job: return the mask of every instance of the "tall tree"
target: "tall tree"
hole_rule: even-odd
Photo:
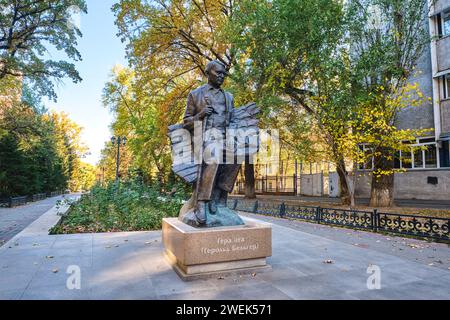
[[[141,89],[137,81],[133,70],[119,66],[115,66],[113,70],[110,81],[106,83],[103,93],[103,103],[116,115],[116,119],[112,126],[113,133],[117,136],[125,136],[129,139],[126,149],[133,154],[131,161],[130,167],[140,168],[149,174],[152,172],[152,168],[156,168],[157,176],[163,181],[170,170],[170,150],[167,142],[166,127],[170,121],[177,122],[173,118],[174,111],[168,111],[164,105],[165,101],[157,97],[153,97],[148,95]],[[112,155],[110,151],[104,155]],[[180,113],[175,112],[178,118]]]
[[[409,140],[422,131],[411,130],[404,132],[396,128],[396,118],[399,110],[408,105],[415,105],[418,100],[422,100],[420,90],[415,88],[417,98],[409,98],[408,82],[428,39],[424,28],[426,0],[402,0],[388,1],[381,0],[353,1],[317,0],[300,2],[292,0],[268,1],[264,0],[248,1],[243,0],[229,25],[229,32],[236,51],[236,59],[249,62],[238,71],[243,79],[251,82],[261,100],[277,95],[290,98],[293,104],[289,106],[292,119],[296,119],[297,110],[293,106],[300,108],[309,115],[318,129],[318,134],[328,146],[328,154],[335,163],[340,180],[343,203],[354,204],[354,191],[349,176],[347,159],[356,163],[364,158],[355,152],[346,150],[346,139],[353,135],[355,141],[372,144],[371,153],[364,156],[374,158],[375,169],[373,173],[371,204],[375,206],[384,206],[392,204],[394,153],[403,148],[402,140]],[[268,107],[269,113],[276,114],[280,106],[273,104]]]
[[[81,160],[85,153],[86,149],[80,141],[81,128],[68,118],[66,114],[47,113],[41,114],[33,107],[22,102],[16,102],[0,104],[0,192],[4,196],[17,195],[26,195],[35,193],[59,190],[67,188],[71,182],[77,185],[77,172],[80,166]]]
[[[136,76],[136,86],[143,92],[150,93],[153,98],[152,104],[157,107],[161,116],[157,124],[161,133],[165,136],[167,132],[167,126],[177,122],[181,119],[185,106],[185,102],[189,91],[199,85],[199,79],[205,76],[204,71],[207,62],[215,59],[221,61],[229,71],[236,62],[232,48],[224,35],[224,27],[234,14],[237,1],[233,0],[222,1],[176,0],[122,0],[112,8],[117,16],[116,23],[123,41],[127,41],[127,54]],[[245,90],[238,88],[234,92],[238,103],[245,94]],[[254,170],[246,170],[248,181],[254,181]],[[167,160],[168,150],[166,142],[165,153],[154,155],[158,157],[164,156]]]
[[[82,127],[70,119],[67,114],[63,112],[61,113],[52,112],[45,116],[45,119],[51,123],[54,128],[55,142],[56,150],[61,160],[61,166],[64,174],[67,178],[68,188],[74,191],[78,188],[79,182],[76,178],[82,164],[82,158],[84,158],[88,150],[87,146],[85,144],[81,139]]]
[[[343,2],[330,0],[297,1],[293,0],[277,0],[273,1],[261,0],[251,1],[242,0],[227,28],[234,50],[234,56],[240,61],[247,62],[241,67],[237,63],[235,72],[254,89],[257,97],[265,107],[266,113],[277,121],[277,114],[284,114],[290,124],[285,131],[302,132],[302,128],[318,128],[315,132],[328,146],[329,156],[335,163],[340,179],[343,203],[349,204],[350,200],[344,156],[339,152],[336,142],[336,132],[344,133],[348,130],[347,117],[351,115],[350,107],[334,109],[334,121],[327,117],[322,104],[324,93],[332,91],[333,80],[340,75],[340,70],[343,66],[342,56],[345,52],[342,41],[345,35],[347,22]],[[278,97],[285,100],[284,107],[280,108],[280,104],[273,103]],[[308,145],[299,144],[300,148]]]
[[[425,47],[430,43],[429,34],[427,30],[428,9],[428,1],[424,0],[351,0],[349,4],[349,14],[353,19],[349,31],[349,41],[352,51],[352,66],[355,70],[356,86],[358,91],[364,96],[361,100],[363,108],[369,106],[372,117],[371,124],[378,124],[364,130],[371,130],[373,139],[370,143],[371,155],[374,159],[374,168],[372,176],[371,198],[370,202],[371,206],[389,206],[393,204],[394,176],[394,155],[397,151],[402,149],[402,140],[412,140],[415,135],[423,134],[424,130],[410,131],[407,139],[404,134],[396,128],[398,112],[405,107],[405,97],[411,96],[411,88],[415,93],[406,105],[415,106],[417,101],[421,101],[420,105],[426,105],[419,87],[411,87],[416,67]]]

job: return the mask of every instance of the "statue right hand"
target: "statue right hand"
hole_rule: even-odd
[[[208,105],[208,106],[205,107],[201,113],[201,117],[202,119],[206,117],[206,116],[210,116],[213,112],[213,107]]]

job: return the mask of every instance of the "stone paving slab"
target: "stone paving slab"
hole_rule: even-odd
[[[51,209],[0,249],[0,299],[166,299],[173,300],[206,299],[237,300],[271,299],[275,300],[302,299],[450,299],[450,272],[449,268],[450,250],[448,245],[401,238],[325,226],[314,227],[310,224],[296,221],[288,221],[252,215],[248,216],[273,223],[273,256],[267,259],[272,266],[272,272],[248,275],[224,277],[184,282],[178,277],[164,258],[160,231],[49,236],[46,231],[59,219],[56,209]],[[369,275],[366,269],[371,265],[378,265],[381,271],[381,290],[369,290],[366,285]],[[66,283],[71,276],[66,272],[70,266],[78,266],[81,273],[81,289],[69,290]],[[438,259],[443,263],[429,263]],[[406,257],[404,251],[412,251]],[[398,244],[393,251],[392,244]],[[434,256],[425,259],[421,256]],[[396,249],[403,246],[403,250]]]
[[[55,206],[56,202],[61,199],[74,197],[74,195],[65,195],[48,198],[39,201],[27,204],[19,207],[11,208],[0,208],[0,247],[2,245],[19,233],[34,221],[50,209]]]

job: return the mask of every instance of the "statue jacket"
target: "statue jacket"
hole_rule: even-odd
[[[206,84],[189,93],[187,103],[185,114],[183,119],[184,127],[191,131],[193,130],[195,121],[201,121],[200,117],[200,113],[205,109],[207,105],[205,97],[207,96],[208,90],[212,87],[208,84]],[[234,107],[234,103],[233,96],[229,92],[223,91],[224,93],[226,106],[225,121],[225,126],[228,127],[233,118],[235,108]],[[209,121],[211,117],[208,117],[207,122],[205,126],[205,130],[209,129],[212,125],[211,121]]]

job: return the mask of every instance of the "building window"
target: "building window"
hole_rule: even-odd
[[[443,141],[436,143],[435,137],[425,137],[427,138],[422,138],[411,141],[404,141],[405,146],[405,150],[398,151],[393,154],[394,166],[395,169],[401,168],[404,169],[422,169],[445,168],[450,167],[450,160],[449,141]],[[374,166],[374,159],[368,157],[365,163],[358,163],[358,170],[373,170]],[[371,155],[369,153],[370,149],[367,145],[359,145],[360,151],[365,153],[366,157]]]
[[[437,32],[440,38],[450,35],[450,10],[448,10],[441,13],[437,14],[436,19],[437,17]]]
[[[443,36],[447,36],[450,35],[450,10],[446,10],[442,15],[442,34]]]
[[[401,167],[401,155],[400,151],[394,153],[394,168],[396,169],[400,169]]]
[[[421,139],[417,139],[415,144],[411,144],[411,151],[401,151],[400,156],[401,168],[409,169],[438,168],[439,166],[442,167],[442,158],[441,149],[437,150],[437,145],[434,138],[423,138]],[[440,166],[438,160],[438,156],[440,161]],[[404,142],[409,144],[411,142]]]
[[[423,138],[418,140],[414,147],[420,147],[422,148],[414,151],[414,164],[413,168],[417,169],[424,168],[437,168],[438,164],[437,157],[438,157],[437,150],[437,145],[434,138]]]
[[[425,163],[425,168],[437,168],[437,157],[436,144],[429,144],[431,145],[427,145],[427,149],[425,151],[424,149]]]
[[[412,168],[412,156],[411,149],[408,150],[410,151],[400,151],[400,162],[401,168],[408,169]],[[408,141],[403,143],[406,144],[410,145],[412,143]]]
[[[450,157],[449,142],[448,140],[446,141],[441,141],[439,150],[440,166],[442,168],[446,168],[450,167]]]
[[[423,168],[423,150],[419,149],[414,151],[414,168]]]
[[[360,162],[358,164],[358,169],[361,170],[373,170],[374,168],[374,159],[372,155],[372,149],[367,145],[363,144],[358,146],[360,150],[360,152],[364,154],[363,159],[364,157],[365,162],[364,163]]]

